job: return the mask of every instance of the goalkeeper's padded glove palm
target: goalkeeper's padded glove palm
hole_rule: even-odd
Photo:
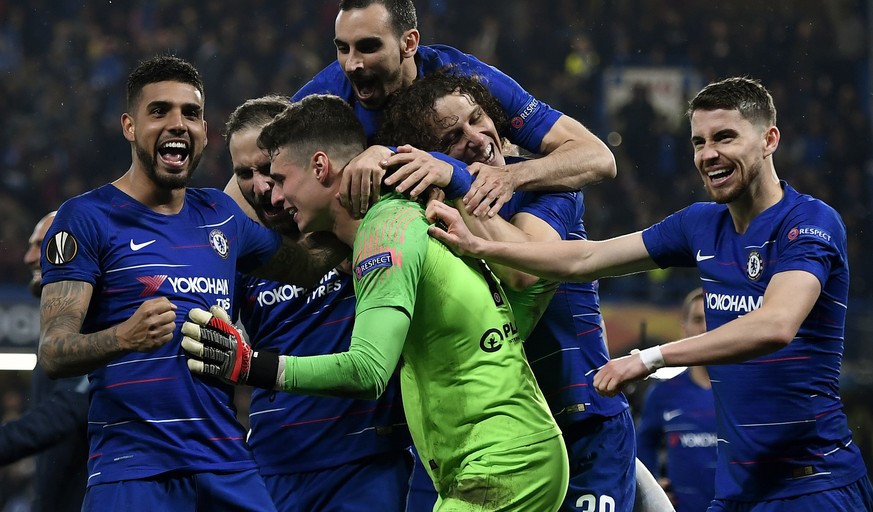
[[[188,357],[187,364],[191,373],[214,376],[233,384],[244,384],[269,389],[276,388],[279,366],[279,355],[269,352],[255,351],[248,345],[239,331],[232,325],[228,316],[224,309],[218,306],[212,306],[208,312],[198,308],[191,309],[188,316],[190,321],[186,321],[182,327],[183,338],[181,344]]]

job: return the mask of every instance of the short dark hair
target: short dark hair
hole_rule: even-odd
[[[363,9],[368,7],[373,4],[380,4],[384,6],[390,15],[392,26],[398,36],[406,31],[417,27],[417,19],[416,10],[412,0],[340,0],[339,5],[339,11],[347,11],[355,9]]]
[[[232,135],[238,131],[250,128],[260,128],[274,119],[277,115],[281,113],[290,105],[290,101],[287,96],[276,94],[271,94],[261,97],[247,100],[236,108],[230,115],[226,123],[224,137],[228,143]]]
[[[447,148],[434,132],[435,127],[446,122],[442,119],[438,119],[434,107],[437,100],[456,92],[469,97],[490,117],[500,137],[505,137],[509,131],[509,123],[505,111],[486,86],[477,78],[454,73],[451,67],[415,80],[411,85],[398,91],[392,97],[384,113],[382,124],[376,137],[377,143],[396,146],[409,144],[421,150],[445,152]]]
[[[366,138],[363,126],[348,103],[336,96],[325,94],[314,94],[292,103],[263,128],[258,139],[258,146],[267,151],[272,158],[279,148],[293,145],[295,153],[308,155],[317,150],[332,151],[335,158],[349,160],[364,150],[366,146]]]
[[[776,109],[771,95],[759,80],[746,77],[732,77],[711,83],[702,89],[689,103],[687,114],[689,118],[696,110],[737,110],[743,118],[755,124],[761,124],[773,127],[776,123]]]
[[[138,100],[144,86],[154,83],[168,81],[173,81],[192,85],[205,97],[202,79],[196,68],[189,62],[173,55],[157,55],[157,56],[141,61],[128,77],[127,86],[127,110],[132,110]]]

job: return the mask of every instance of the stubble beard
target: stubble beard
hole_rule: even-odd
[[[193,174],[199,163],[203,153],[194,156],[193,150],[189,155],[189,161],[186,169],[177,174],[173,174],[169,173],[159,174],[157,170],[157,163],[154,151],[150,152],[145,148],[135,142],[136,153],[149,179],[161,189],[172,190],[182,189],[187,187]]]

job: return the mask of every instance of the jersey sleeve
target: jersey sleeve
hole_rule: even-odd
[[[356,313],[375,307],[392,307],[402,310],[411,318],[414,309],[416,292],[428,246],[427,225],[420,208],[412,202],[403,200],[388,200],[364,219],[357,233],[354,247],[353,278],[357,301]]]
[[[824,289],[832,269],[835,265],[847,265],[846,256],[846,232],[845,227],[838,214],[831,208],[818,200],[810,200],[799,205],[786,220],[780,234],[780,239],[783,244],[774,273],[795,270],[801,270],[814,274]]]
[[[580,192],[554,192],[552,193],[531,193],[531,200],[522,205],[517,213],[527,213],[544,221],[560,235],[561,239],[566,240],[574,227],[580,223],[583,212]]]
[[[382,395],[399,360],[411,320],[404,312],[394,308],[381,307],[369,309],[356,315],[349,348],[346,352],[333,354],[299,357],[289,356],[285,358],[285,379],[283,383],[283,391],[362,399],[377,399]]]
[[[332,94],[348,100],[348,96],[351,92],[351,88],[347,78],[336,60],[326,67],[305,84],[291,97],[291,101],[298,101],[307,96],[313,94]]]
[[[670,215],[660,222],[646,229],[642,233],[643,240],[650,257],[660,268],[677,267],[692,267],[696,264],[691,246],[689,233],[690,221],[695,214],[698,203]]]
[[[100,267],[101,245],[105,242],[106,226],[99,221],[107,215],[94,215],[92,206],[81,196],[67,201],[59,208],[54,221],[47,232],[42,244],[41,255],[42,283],[46,284],[63,281],[83,281],[94,285],[102,274]]]

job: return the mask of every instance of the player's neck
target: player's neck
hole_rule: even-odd
[[[762,170],[762,175],[751,184],[742,196],[729,203],[728,207],[737,233],[744,234],[754,219],[763,212],[780,201],[785,194],[773,167],[768,170]]]
[[[113,183],[114,186],[146,207],[158,213],[169,215],[178,214],[184,205],[185,188],[169,189],[157,186],[142,170],[137,170],[133,164],[127,172]]]
[[[338,239],[350,247],[353,246],[356,233],[361,222],[360,219],[354,219],[346,209],[337,201],[332,206],[333,226],[332,232],[336,235]]]

